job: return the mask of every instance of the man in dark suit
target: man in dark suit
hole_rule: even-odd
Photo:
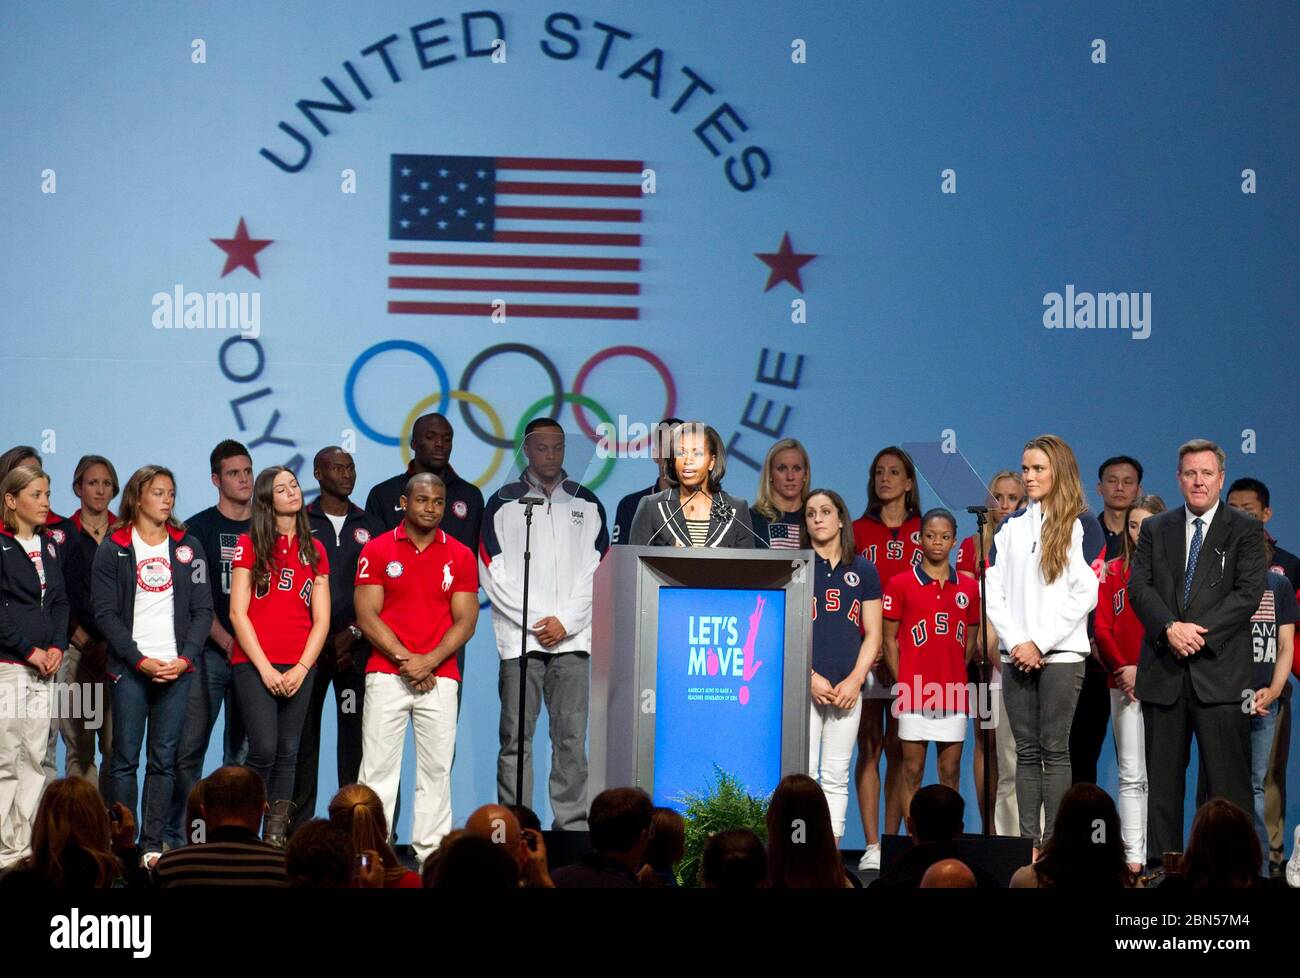
[[[1211,797],[1221,796],[1252,812],[1249,711],[1242,705],[1253,690],[1250,618],[1259,605],[1266,582],[1266,554],[1262,523],[1221,503],[1225,455],[1213,441],[1193,440],[1180,447],[1177,479],[1186,504],[1143,521],[1128,588],[1129,599],[1146,631],[1136,677],[1136,693],[1143,706],[1149,792],[1147,852],[1157,862],[1165,851],[1182,851],[1185,778],[1194,732]]]

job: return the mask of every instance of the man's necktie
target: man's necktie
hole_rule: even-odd
[[[1202,529],[1205,521],[1198,517],[1192,522],[1195,528],[1193,537],[1191,541],[1188,558],[1185,571],[1183,600],[1184,608],[1187,605],[1189,598],[1197,562],[1203,541]]]

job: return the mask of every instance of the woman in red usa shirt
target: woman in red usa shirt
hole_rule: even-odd
[[[940,783],[958,791],[961,755],[968,719],[976,705],[968,702],[967,665],[976,648],[980,597],[976,583],[955,574],[947,563],[958,532],[955,517],[944,508],[928,511],[922,519],[922,561],[916,567],[889,580],[883,602],[885,656],[897,679],[895,709],[903,757],[901,804],[906,811],[923,777],[928,742],[935,742]]]
[[[1126,529],[1122,555],[1109,562],[1100,586],[1095,621],[1095,638],[1099,657],[1108,675],[1114,740],[1118,771],[1118,808],[1127,862],[1131,871],[1140,872],[1146,863],[1146,835],[1148,792],[1142,707],[1135,690],[1136,672],[1145,630],[1127,599],[1131,560],[1136,548],[1141,524],[1148,517],[1165,511],[1166,507],[1160,496],[1141,496],[1128,507],[1124,517]]]
[[[881,592],[876,569],[864,558],[853,552],[850,516],[843,500],[834,490],[818,489],[809,494],[805,507],[805,530],[815,554],[811,691],[810,772],[825,792],[836,842],[843,837],[848,800],[849,771],[861,713],[863,686],[881,647]],[[879,844],[878,834],[867,838],[868,844]]]
[[[323,647],[330,620],[328,559],[323,545],[312,536],[299,486],[292,470],[276,466],[261,471],[254,486],[250,532],[239,537],[232,563],[230,615],[236,638],[231,653],[233,681],[249,739],[247,766],[263,778],[270,803],[292,799],[298,749],[314,677],[313,666]]]
[[[853,524],[854,550],[875,566],[882,589],[893,576],[912,567],[920,558],[920,500],[914,464],[906,452],[896,446],[888,446],[877,453],[870,467],[867,510]],[[867,838],[876,835],[880,791],[879,762],[882,749],[886,759],[884,831],[896,834],[904,812],[899,803],[900,746],[889,706],[893,677],[889,675],[883,657],[879,657],[864,689],[864,702],[859,730],[858,755],[855,778]],[[863,871],[879,871],[879,847],[869,844],[858,867]]]

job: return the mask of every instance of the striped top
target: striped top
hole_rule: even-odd
[[[709,520],[698,520],[686,519],[685,521],[692,547],[704,547],[708,538],[709,524]]]
[[[220,826],[209,833],[210,841],[169,851],[160,858],[155,868],[158,887],[206,886],[269,887],[288,888],[284,852],[264,842],[254,833],[240,826]]]

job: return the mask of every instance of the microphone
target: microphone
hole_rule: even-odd
[[[736,519],[736,513],[735,509],[727,505],[720,495],[713,496],[711,514],[723,522],[724,526],[733,522],[745,529],[764,549],[770,549],[770,542],[763,540],[752,528]]]
[[[699,492],[698,488],[690,494],[685,501],[681,502],[677,509],[670,514],[650,535],[651,541],[672,521]]]

